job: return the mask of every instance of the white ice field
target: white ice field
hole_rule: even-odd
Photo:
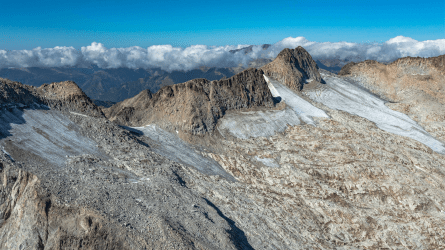
[[[373,122],[381,129],[391,133],[412,138],[424,144],[439,153],[445,154],[445,146],[427,132],[419,125],[405,114],[392,110],[385,105],[383,100],[356,86],[347,81],[335,76],[322,74],[323,79],[327,82],[317,89],[305,92],[310,99],[323,104],[332,109],[345,111],[351,114],[365,118]],[[285,130],[288,125],[294,126],[303,122],[309,124],[316,125],[311,117],[323,117],[328,118],[326,112],[314,106],[299,96],[294,92],[279,82],[264,76],[271,92],[274,97],[280,97],[286,104],[286,109],[278,111],[259,111],[241,112],[237,114],[230,114],[221,119],[218,129],[223,136],[229,133],[233,136],[242,139],[246,139],[250,137],[271,136],[277,132],[281,132]]]
[[[445,154],[445,149],[444,144],[437,140],[427,132],[419,125],[405,114],[392,110],[385,105],[383,100],[377,97],[341,78],[325,74],[321,74],[326,83],[320,88],[316,90],[305,92],[314,101],[322,103],[332,109],[345,111],[351,114],[365,118],[375,123],[381,129],[391,133],[411,138],[422,143],[438,153]]]

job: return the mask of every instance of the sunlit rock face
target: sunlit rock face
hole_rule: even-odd
[[[294,49],[285,49],[281,51],[275,59],[275,60],[261,68],[265,73],[265,75],[272,78],[281,81],[285,85],[291,89],[297,91],[301,90],[305,83],[314,81],[319,82],[321,81],[321,77],[318,71],[318,67],[316,63],[309,54],[303,47],[300,46]]]
[[[183,83],[164,87],[151,96],[146,95],[146,98],[141,98],[142,93],[131,99],[124,101],[104,110],[107,117],[111,120],[124,125],[131,126],[143,126],[151,123],[155,123],[170,131],[180,130],[192,134],[204,134],[213,131],[218,120],[224,115],[226,111],[254,108],[259,107],[274,107],[274,102],[263,75],[263,71],[251,68],[235,75],[227,79],[216,81],[209,81],[205,79],[196,79]]]

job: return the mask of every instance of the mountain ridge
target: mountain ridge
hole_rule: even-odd
[[[249,69],[227,79],[211,81],[200,78],[164,87],[156,93],[146,90],[103,111],[106,117],[100,115],[91,99],[72,81],[53,83],[36,88],[0,78],[0,249],[9,249],[292,249],[385,248],[440,249],[445,243],[445,155],[438,152],[445,144],[435,141],[445,129],[444,121],[424,121],[421,125],[436,124],[424,129],[407,116],[388,108],[395,104],[399,105],[428,88],[441,94],[443,72],[428,64],[406,61],[389,67],[371,63],[351,68],[351,74],[339,76],[320,70],[319,75],[325,84],[317,82],[316,68],[308,56],[299,57],[292,51],[284,51],[288,59],[285,68],[271,67],[269,74],[274,73],[281,81],[269,76],[261,69]],[[385,102],[367,91],[387,94],[398,103]],[[430,112],[431,107],[421,103],[430,100],[420,98],[412,105]],[[228,131],[234,131],[231,136],[215,133],[223,121]],[[408,91],[389,92],[399,79]],[[414,133],[427,136],[427,142],[409,137]],[[184,129],[191,140],[181,140],[181,132],[174,129]],[[185,120],[191,127],[174,124]],[[376,81],[384,76],[386,87]],[[252,136],[239,136],[246,131]],[[203,136],[209,143],[200,143]],[[317,84],[306,84],[308,79]]]
[[[274,105],[272,96],[263,77],[263,71],[251,68],[235,75],[230,78],[217,81],[209,81],[205,79],[195,79],[179,84],[164,87],[154,94],[146,90],[134,97],[118,103],[107,109],[103,109],[108,119],[115,121],[122,125],[129,126],[143,126],[150,123],[155,123],[160,125],[170,131],[179,130],[194,134],[204,134],[207,132],[213,132],[215,126],[219,118],[222,117],[227,110],[256,107],[261,106],[270,107]]]

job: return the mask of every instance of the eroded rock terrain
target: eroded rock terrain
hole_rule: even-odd
[[[431,126],[444,130],[440,118],[429,124],[410,113],[401,113],[387,102],[390,92],[376,83],[372,88],[363,80],[350,76],[337,76],[324,71],[320,74],[313,61],[302,48],[282,52],[291,58],[283,71],[247,70],[231,78],[219,81],[195,80],[164,88],[154,94],[147,90],[102,112],[73,82],[61,82],[37,88],[1,79],[0,143],[0,249],[439,249],[445,245],[445,156],[441,150],[443,139]],[[410,101],[396,91],[399,99],[390,99],[395,102]],[[275,61],[265,69],[277,69]],[[438,104],[444,100],[435,95]],[[176,125],[178,121],[190,126]]]

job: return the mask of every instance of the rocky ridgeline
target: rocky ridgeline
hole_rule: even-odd
[[[296,91],[302,90],[304,84],[314,81],[319,82],[323,81],[318,71],[318,67],[316,63],[311,56],[303,47],[300,46],[294,49],[285,49],[280,52],[274,61],[266,65],[261,68],[265,73],[266,75],[282,82],[290,88]]]
[[[36,88],[32,87],[33,86],[24,85],[18,82],[11,81],[7,79],[0,78],[0,105],[4,106],[11,105],[15,103],[23,105],[29,105],[35,103],[39,103],[42,101],[39,97],[36,92]]]
[[[71,81],[58,82],[58,83],[45,84],[37,88],[32,86],[25,85],[21,83],[12,81],[6,79],[0,78],[0,106],[8,108],[16,107],[20,108],[31,107],[42,105],[46,105],[51,108],[63,111],[68,111],[77,112],[96,117],[104,117],[103,113],[77,85],[77,84]]]
[[[218,120],[229,110],[247,109],[258,107],[272,107],[274,103],[266,82],[263,76],[264,71],[251,68],[235,75],[227,79],[216,81],[209,81],[205,79],[195,79],[179,84],[164,87],[154,94],[152,94],[147,90],[143,91],[135,97],[128,99],[104,110],[106,117],[122,125],[131,126],[143,126],[149,124],[157,124],[168,130],[180,130],[192,134],[203,134],[213,131]]]
[[[154,94],[146,90],[134,97],[126,100],[104,110],[106,117],[119,124],[129,126],[143,126],[149,124],[157,124],[170,131],[179,130],[192,134],[199,134],[212,133],[219,119],[224,116],[226,111],[262,107],[270,107],[274,105],[271,93],[267,86],[263,74],[282,81],[293,90],[300,91],[304,84],[312,82],[318,83],[322,81],[317,65],[308,52],[302,46],[294,49],[285,49],[278,55],[276,59],[259,69],[248,69],[230,78],[217,81],[209,81],[205,79],[196,79],[183,83],[164,87]]]

